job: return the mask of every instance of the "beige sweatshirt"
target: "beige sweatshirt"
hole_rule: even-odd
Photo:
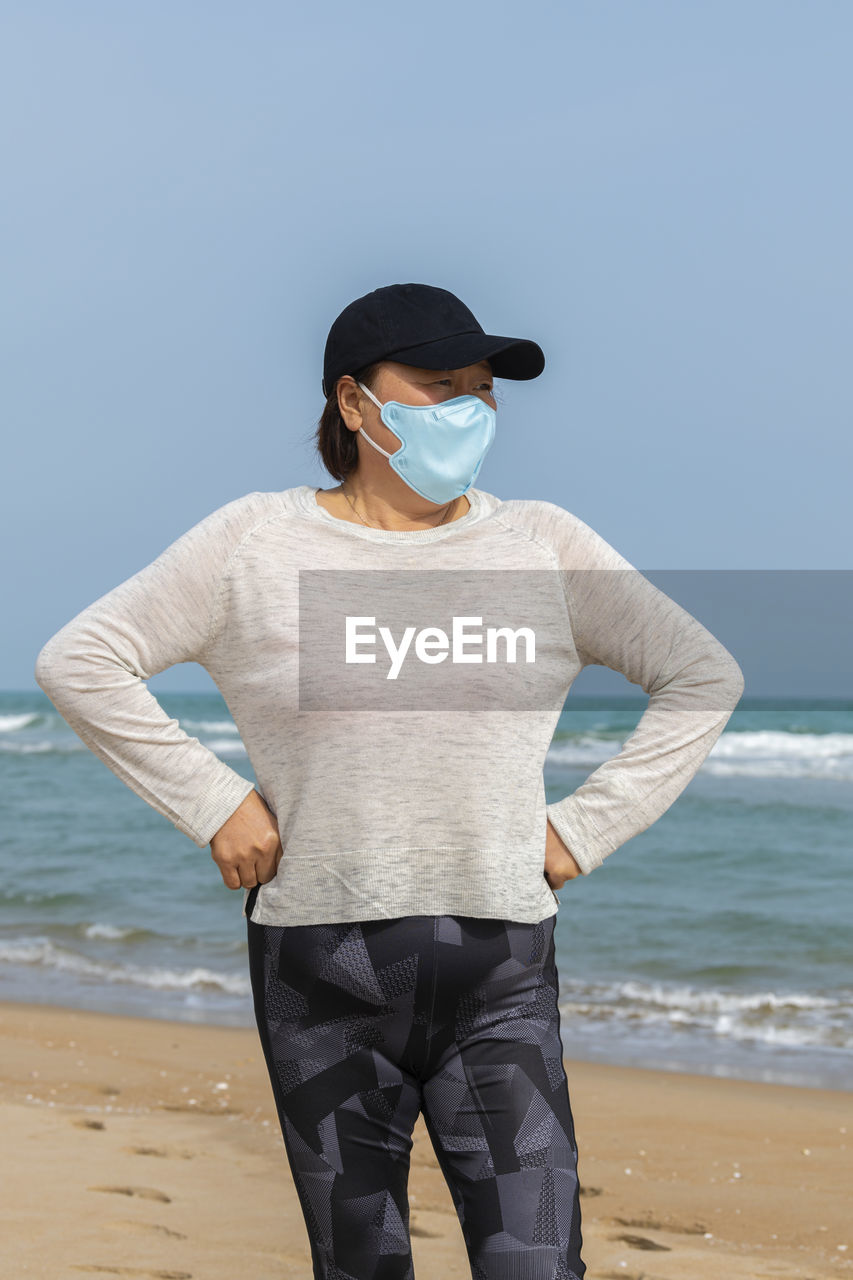
[[[482,490],[469,489],[470,510],[455,522],[422,531],[385,531],[337,519],[316,502],[314,486],[302,485],[279,492],[251,493],[216,510],[169,546],[155,561],[80,612],[47,642],[36,659],[36,680],[81,739],[116,775],[199,846],[205,847],[253,787],[167,715],[144,681],[176,663],[196,661],[209,672],[229,707],[257,778],[257,788],[277,818],[284,852],[275,879],[260,888],[252,915],[259,924],[295,925],[429,914],[457,914],[535,922],[557,912],[557,902],[543,875],[548,818],[585,873],[662,815],[693,777],[721,732],[743,690],[742,672],[725,647],[578,518],[549,501],[502,500]],[[596,769],[572,794],[546,806],[543,775],[545,757],[571,684],[583,666],[593,663],[615,668],[650,695],[641,719],[619,753]]]

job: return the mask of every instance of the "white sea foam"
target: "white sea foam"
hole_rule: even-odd
[[[22,713],[20,714],[10,714],[0,715],[0,733],[9,733],[18,731],[38,721],[40,717],[38,713]]]
[[[87,746],[75,735],[68,733],[60,737],[35,741],[29,741],[12,738],[0,738],[0,752],[19,755],[64,755],[73,754],[88,750]],[[203,744],[220,757],[245,757],[247,753],[242,741],[238,738],[207,739]]]
[[[563,983],[560,1007],[566,1019],[623,1025],[634,1028],[665,1029],[679,1033],[702,1032],[717,1038],[742,1043],[837,1049],[853,1047],[853,992],[842,992],[830,997],[813,993],[739,992],[631,980],[611,983],[586,983],[570,981]]]
[[[85,927],[84,932],[85,937],[93,939],[114,940],[122,940],[137,931],[132,928],[124,928],[107,923],[95,922]]]
[[[622,744],[612,738],[597,737],[591,733],[577,738],[560,741],[551,746],[548,753],[548,764],[587,767],[596,766],[618,753]]]
[[[241,740],[227,739],[211,739],[204,744],[219,757],[238,757],[247,755],[246,749]]]
[[[221,720],[204,720],[182,719],[180,723],[182,728],[188,731],[208,733],[226,733],[237,734],[238,730],[233,721],[225,719]]]
[[[773,731],[731,731],[723,734],[715,745],[703,767],[716,776],[782,777],[789,778],[818,778],[853,781],[853,734],[841,733],[814,734]]]
[[[715,776],[807,778],[853,781],[853,734],[841,733],[816,734],[779,731],[727,731],[722,734],[702,766],[703,771]],[[549,764],[573,767],[593,768],[619,753],[622,743],[609,737],[589,733],[553,743],[548,754]]]
[[[8,963],[38,966],[101,983],[119,983],[166,991],[207,989],[220,991],[230,995],[248,995],[251,989],[249,979],[241,975],[221,973],[202,967],[184,970],[167,968],[113,965],[89,957],[56,945],[47,937],[33,937],[0,943],[0,960]]]

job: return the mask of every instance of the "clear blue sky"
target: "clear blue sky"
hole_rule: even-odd
[[[0,22],[0,129],[3,183],[2,228],[3,622],[0,688],[30,688],[37,648],[72,615],[142,566],[205,514],[244,492],[332,482],[313,457],[323,346],[331,320],[353,297],[393,281],[422,281],[453,289],[491,332],[536,338],[547,354],[546,373],[534,383],[502,383],[497,437],[477,484],[502,497],[547,498],[577,513],[642,569],[851,568],[853,392],[850,379],[853,180],[849,161],[853,6],[845,0],[570,0],[420,5],[193,0],[55,1],[6,2]]]

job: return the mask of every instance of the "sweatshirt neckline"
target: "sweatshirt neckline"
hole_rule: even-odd
[[[378,542],[405,543],[433,542],[451,536],[458,530],[476,522],[483,515],[484,505],[480,491],[472,487],[465,494],[471,506],[465,515],[450,523],[420,530],[384,530],[344,520],[334,516],[317,502],[316,495],[320,487],[305,484],[297,487],[296,496],[298,504],[305,514],[345,533],[364,539]]]

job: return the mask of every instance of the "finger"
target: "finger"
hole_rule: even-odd
[[[244,888],[255,888],[261,881],[255,863],[244,863],[240,869],[240,882]]]
[[[232,867],[226,867],[220,866],[220,870],[223,881],[227,888],[234,890],[243,887],[240,876],[236,869]]]
[[[254,877],[254,864],[236,861],[226,860],[222,858],[214,858],[219,868],[225,886],[233,891],[242,888],[251,888],[256,881]]]
[[[282,849],[280,844],[273,855],[268,855],[256,859],[255,866],[257,876],[259,883],[266,884],[275,878],[278,872],[278,868],[282,855]]]

